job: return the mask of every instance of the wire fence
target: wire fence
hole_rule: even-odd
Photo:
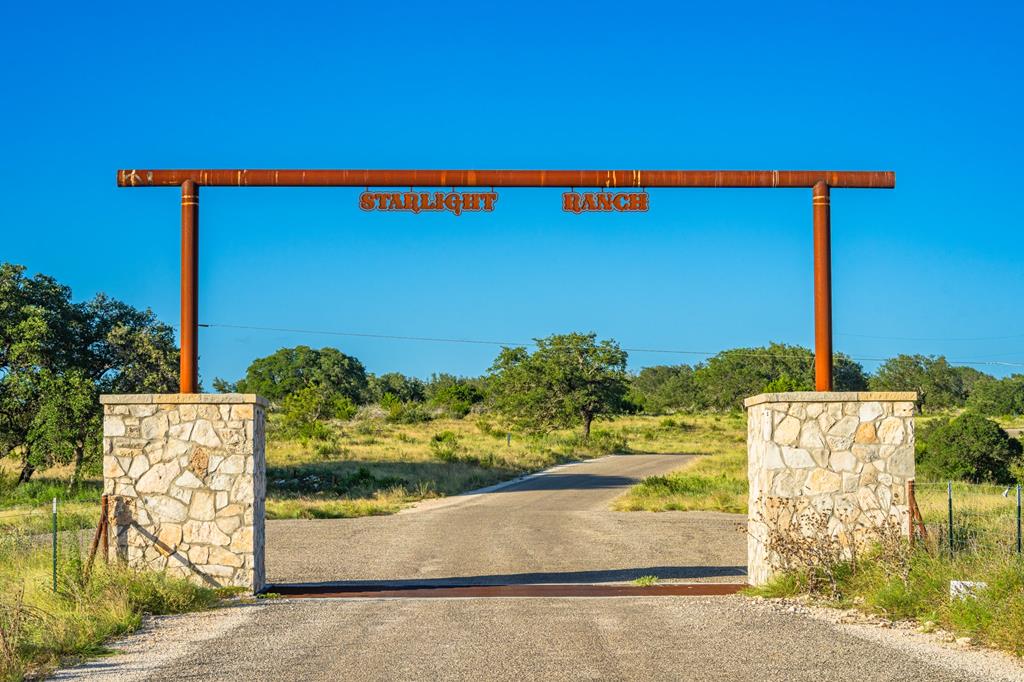
[[[952,556],[964,553],[999,553],[1020,555],[1022,550],[1021,488],[1018,484],[1009,486],[955,482],[926,483],[916,482],[914,488],[915,499],[927,532],[928,542],[941,553]]]

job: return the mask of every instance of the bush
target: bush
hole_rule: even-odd
[[[1024,375],[1015,375],[1002,379],[987,377],[978,380],[974,385],[967,401],[968,410],[984,415],[994,416],[1003,415],[1015,415],[1024,414]]]
[[[429,446],[434,457],[443,461],[452,461],[457,458],[460,447],[458,436],[454,432],[446,430],[433,435],[430,441]]]
[[[438,387],[433,392],[430,402],[435,405],[444,409],[447,413],[456,418],[461,418],[466,416],[475,404],[482,402],[484,395],[474,386],[467,383],[452,383]]]
[[[1011,468],[1021,456],[1021,444],[1002,430],[996,422],[971,413],[965,413],[952,420],[937,420],[919,432],[917,441],[918,473],[924,478],[935,480],[964,480],[977,483],[982,482],[1006,483],[1012,480]]]
[[[299,390],[285,398],[282,403],[280,425],[281,430],[289,436],[326,440],[333,436],[333,432],[325,421],[331,419],[339,419],[348,420],[354,417],[357,411],[356,406],[348,396],[314,386],[310,386]]]
[[[686,364],[671,366],[655,366],[643,368],[637,376],[633,378],[629,399],[641,406],[644,412],[651,414],[660,414],[670,410],[692,410],[700,407],[700,400],[693,379],[694,369]]]
[[[380,406],[386,413],[386,420],[393,423],[408,424],[414,424],[432,420],[433,416],[422,403],[404,402],[392,394],[388,393],[384,395],[380,402]]]
[[[215,605],[221,595],[216,591],[161,573],[133,570],[114,564],[107,566],[97,560],[88,581],[83,574],[83,560],[77,540],[65,543],[60,549],[58,571],[58,592],[50,589],[50,549],[16,533],[0,534],[0,680],[39,679],[59,665],[107,653],[104,642],[110,638],[133,631],[139,626],[143,614],[166,614],[200,610]]]

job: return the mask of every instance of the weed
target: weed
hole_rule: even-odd
[[[633,580],[632,584],[643,587],[652,586],[658,583],[659,580],[657,576],[651,575],[644,575],[646,576],[641,576]]]

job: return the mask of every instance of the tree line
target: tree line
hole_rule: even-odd
[[[425,380],[395,372],[373,375],[358,359],[335,348],[291,347],[253,361],[239,381],[213,380],[214,390],[261,394],[272,402],[282,430],[301,437],[323,435],[328,419],[350,419],[361,410],[374,410],[390,421],[413,422],[444,416],[460,418],[475,410],[491,410],[511,428],[532,433],[573,426],[589,437],[593,421],[623,414],[741,410],[743,399],[756,393],[813,390],[814,354],[805,347],[775,343],[763,347],[728,349],[700,363],[646,367],[634,375],[627,370],[628,354],[612,339],[599,340],[595,334],[568,333],[535,340],[534,348],[503,347],[484,376],[470,378],[438,373]],[[71,289],[42,274],[27,277],[23,266],[0,264],[0,455],[17,459],[20,483],[29,480],[37,468],[69,463],[76,481],[84,464],[99,462],[101,440],[100,393],[175,392],[178,384],[178,352],[172,329],[152,314],[101,294],[86,301],[72,302]],[[836,353],[833,362],[836,391],[917,391],[924,414],[957,407],[982,416],[1024,414],[1024,374],[998,379],[972,368],[953,366],[940,356],[900,355],[885,362],[872,375],[845,354]]]
[[[27,482],[38,468],[68,463],[73,468],[69,486],[76,484],[85,463],[100,460],[102,411],[97,398],[102,393],[176,392],[178,384],[178,352],[172,327],[158,321],[150,310],[140,310],[100,293],[88,301],[73,302],[70,288],[45,275],[26,276],[24,267],[0,262],[0,456],[12,456],[18,461],[18,483]]]

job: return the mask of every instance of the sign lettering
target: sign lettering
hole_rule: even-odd
[[[492,211],[499,195],[495,192],[371,192],[367,191],[360,194],[359,207],[365,211],[406,211],[418,214],[423,211],[449,211],[457,216],[466,211]]]
[[[620,193],[606,192],[566,192],[562,194],[563,202],[563,211],[576,213],[602,211],[631,212],[646,212],[649,207],[649,198],[647,192],[624,192]]]

